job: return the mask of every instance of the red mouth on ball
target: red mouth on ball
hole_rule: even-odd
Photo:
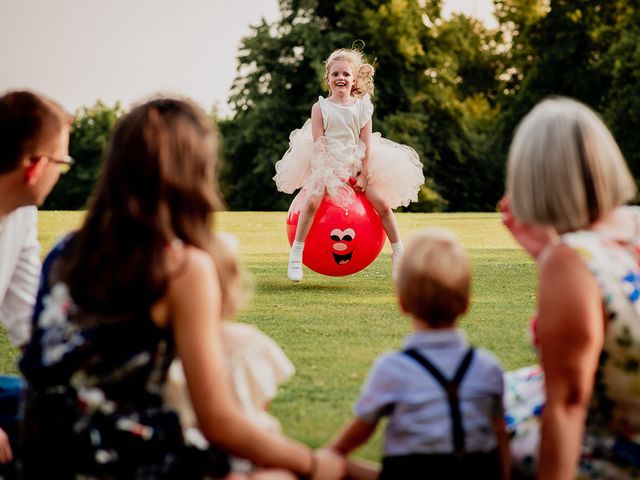
[[[332,252],[333,257],[336,264],[340,265],[344,265],[349,263],[351,260],[353,251],[346,254],[338,254],[334,252]]]

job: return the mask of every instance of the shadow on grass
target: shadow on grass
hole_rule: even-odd
[[[359,288],[351,283],[348,284],[319,282],[309,281],[297,283],[291,282],[275,281],[261,280],[257,287],[258,290],[262,292],[288,292],[301,291],[305,292],[314,291],[312,292],[324,291],[329,293],[339,291],[347,291]]]

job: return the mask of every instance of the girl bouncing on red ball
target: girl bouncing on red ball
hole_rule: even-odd
[[[326,98],[320,97],[311,109],[311,117],[301,129],[295,130],[290,134],[290,147],[276,166],[275,182],[279,191],[290,193],[302,187],[300,213],[294,242],[291,249],[287,273],[290,280],[297,282],[303,278],[302,259],[305,242],[319,205],[326,194],[335,205],[346,209],[353,202],[356,192],[363,192],[380,216],[393,253],[393,272],[403,248],[392,209],[418,200],[418,192],[424,181],[421,162],[415,149],[383,138],[379,133],[372,133],[372,116],[374,108],[370,98],[373,93],[374,67],[366,62],[362,52],[356,49],[337,49],[325,61],[326,69],[325,79],[331,94]],[[352,187],[349,183],[349,178],[356,178]]]

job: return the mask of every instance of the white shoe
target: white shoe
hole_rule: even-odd
[[[301,258],[296,258],[291,254],[289,261],[287,273],[288,278],[293,282],[297,282],[301,281],[303,277],[303,273],[302,262]]]

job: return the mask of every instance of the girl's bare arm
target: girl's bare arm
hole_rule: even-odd
[[[321,452],[313,460],[310,448],[284,436],[268,433],[247,420],[236,404],[226,377],[220,329],[220,311],[221,303],[219,281],[211,257],[205,252],[191,247],[186,249],[186,268],[170,281],[168,296],[168,301],[177,351],[182,362],[192,403],[202,432],[207,439],[231,453],[251,460],[260,465],[284,468],[299,474],[308,474],[313,469],[317,470],[314,478],[338,479],[343,472],[344,463],[340,458],[325,451]]]

